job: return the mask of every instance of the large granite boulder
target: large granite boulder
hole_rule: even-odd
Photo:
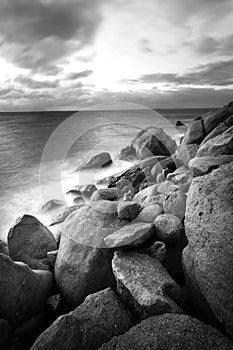
[[[12,328],[16,328],[33,317],[43,312],[47,298],[51,295],[54,286],[52,272],[41,270],[33,270],[29,268],[29,266],[23,263],[15,262],[7,256],[3,254],[0,254],[0,301],[1,299],[0,308],[0,318],[7,320]]]
[[[107,152],[102,152],[94,156],[90,159],[79,166],[79,169],[98,168],[105,167],[111,164],[112,162],[112,160],[110,154]]]
[[[142,321],[142,322],[132,328],[123,335],[114,338],[108,343],[103,345],[99,350],[180,350],[229,350],[233,350],[233,342],[226,338],[218,331],[210,326],[204,324],[196,319],[186,315],[172,314],[165,314],[160,316],[154,316]]]
[[[189,161],[189,168],[191,173],[193,177],[202,176],[212,171],[222,165],[225,164],[233,162],[233,155],[219,155],[221,156],[210,157],[206,156],[208,157],[202,156],[204,157],[196,157]]]
[[[32,268],[44,269],[46,268],[44,264],[42,259],[47,259],[47,251],[57,250],[57,244],[55,239],[52,233],[39,221],[34,217],[30,215],[24,215],[16,220],[15,224],[10,230],[8,234],[8,244],[10,257],[15,261],[21,261],[27,264]]]
[[[169,156],[175,153],[176,146],[175,141],[171,139],[171,137],[164,132],[163,129],[151,126],[140,131],[132,141],[129,146],[124,149],[122,149],[118,157],[124,160],[132,160],[137,159],[141,160],[153,156]]]
[[[233,162],[222,166],[206,175],[194,179],[188,193],[186,213],[185,216],[185,229],[189,245],[183,250],[183,263],[195,309],[199,314],[201,318],[208,314],[202,310],[211,310],[214,315],[230,335],[233,336],[233,309],[229,306],[233,304],[233,296],[232,292],[233,276],[232,263],[233,265],[233,241],[232,236],[233,218],[232,214],[233,202]],[[210,315],[209,319],[212,319],[212,315]]]
[[[110,288],[91,295],[90,295],[85,299],[84,303],[77,307],[74,311],[60,317],[43,333],[38,338],[30,350],[72,350],[76,349],[89,350],[94,350],[99,348],[102,344],[107,342],[113,337],[124,333],[133,326],[133,317],[123,304]]]
[[[197,152],[199,148],[199,145],[195,143],[193,144],[187,144],[183,142],[182,142],[178,149],[178,151],[177,156],[180,161],[187,167],[190,160],[194,158],[195,157]]]
[[[149,238],[154,235],[154,229],[153,224],[140,222],[130,224],[126,225],[120,229],[105,237],[104,241],[107,247],[112,248],[131,247],[138,246]]]
[[[205,142],[199,149],[196,155],[196,157],[214,157],[224,155],[232,155],[233,153],[233,125],[221,134],[215,137],[210,139],[210,140]]]
[[[96,201],[72,213],[64,223],[61,240],[55,266],[55,278],[58,287],[68,304],[75,307],[82,303],[86,296],[93,293],[110,286],[114,288],[115,284],[111,268],[111,261],[113,254],[112,249],[106,249],[104,238],[115,231],[119,229],[122,225],[117,215],[117,202],[103,201]]]
[[[131,251],[118,251],[120,252],[115,252],[112,264],[113,271],[117,282],[117,290],[121,298],[128,307],[137,317],[139,319],[145,318],[157,314],[162,314],[167,312],[176,313],[183,313],[180,307],[182,304],[182,294],[181,290],[174,280],[173,281],[159,260],[149,257],[151,256],[136,253]]]
[[[183,139],[182,143],[189,144],[193,144],[195,143],[200,145],[207,135],[221,123],[228,119],[233,113],[233,104],[231,101],[228,105],[216,111],[211,111],[205,114],[200,118],[200,117],[196,118],[193,122],[188,128]]]
[[[218,126],[209,133],[202,142],[200,146],[201,146],[206,142],[215,137],[221,134],[226,131],[226,130],[232,126],[233,126],[233,115],[232,115],[225,120],[219,124],[218,125]]]

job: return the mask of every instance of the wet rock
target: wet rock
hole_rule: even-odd
[[[46,350],[50,349],[63,350],[71,350],[75,349],[90,350],[98,349],[102,344],[107,342],[113,337],[123,333],[133,326],[132,317],[129,312],[111,289],[110,288],[88,296],[85,300],[83,304],[78,307],[72,312],[66,315],[60,317],[43,333],[39,337],[34,344],[31,350]]]
[[[199,292],[203,296],[200,302],[192,294],[191,287],[190,290],[195,308],[201,315],[201,308],[203,311],[203,300],[206,300],[214,315],[225,328],[228,333],[233,337],[233,310],[229,307],[233,302],[232,288],[233,278],[233,272],[232,268],[233,256],[232,230],[233,220],[232,212],[233,194],[233,162],[222,166],[208,174],[194,179],[188,193],[187,206],[185,218],[185,230],[189,244],[183,253],[183,262],[186,274],[191,282]]]
[[[182,313],[182,311],[176,302],[180,303],[181,290],[178,285],[174,282],[160,262],[159,260],[151,258],[149,256],[128,251],[124,252],[120,251],[114,253],[114,258],[112,262],[113,271],[117,282],[117,287],[118,293],[123,301],[128,307],[137,317],[139,319],[145,318],[157,314],[162,314],[167,312],[176,313]]]
[[[116,176],[112,176],[109,180],[109,184],[108,187],[111,188],[118,187],[120,181],[125,180],[126,180],[131,183],[132,186],[134,190],[134,194],[138,192],[141,185],[145,183],[146,179],[146,177],[144,171],[138,166],[134,166],[129,169]]]
[[[154,221],[155,229],[156,231],[156,235],[160,241],[167,243],[174,243],[181,240],[185,239],[184,228],[179,218],[173,215],[169,214],[160,214]]]
[[[110,155],[108,152],[102,152],[94,156],[89,160],[81,165],[79,168],[80,169],[96,168],[100,168],[108,166],[113,163]]]
[[[55,266],[55,277],[57,285],[60,291],[69,305],[73,307],[77,306],[83,302],[86,296],[97,291],[105,288],[109,286],[115,287],[114,277],[111,268],[111,261],[113,253],[111,249],[107,249],[103,239],[121,227],[117,214],[117,207],[118,203],[107,201],[98,201],[86,206],[73,213],[65,221],[57,258]]]
[[[61,208],[64,204],[64,202],[60,200],[56,200],[55,198],[55,200],[51,200],[44,204],[40,209],[40,211],[46,213],[47,211],[51,211],[59,208],[60,206]]]
[[[130,247],[138,246],[139,245],[149,238],[154,234],[154,229],[152,224],[138,222],[136,223],[126,225],[120,229],[105,237],[104,241],[107,247],[111,248]]]
[[[73,205],[75,206],[67,207],[63,209],[57,214],[52,217],[52,223],[48,226],[51,226],[59,224],[65,221],[65,220],[73,211],[77,210],[83,206],[81,205]]]
[[[76,196],[78,197],[74,198],[73,203],[75,205],[84,205],[85,203],[85,201],[82,196]]]
[[[114,338],[108,343],[103,345],[99,350],[162,350],[168,349],[177,350],[195,350],[199,349],[212,350],[233,350],[233,343],[214,328],[186,315],[172,314],[166,314],[159,316],[154,316],[142,321],[142,322],[132,328],[124,334]]]
[[[47,251],[57,250],[57,244],[53,235],[44,225],[34,217],[29,215],[24,215],[16,220],[15,224],[10,230],[8,234],[8,244],[10,257],[15,261],[20,261],[24,262],[33,268],[43,269],[43,263],[42,259],[47,258]]]
[[[1,317],[7,320],[12,328],[16,328],[26,321],[39,314],[44,310],[45,303],[47,299],[52,292],[53,288],[53,277],[51,272],[31,269],[25,263],[15,263],[7,255],[0,254],[0,301],[1,299],[0,308],[0,313]]]
[[[141,209],[141,207],[138,203],[134,203],[130,201],[125,201],[123,202],[119,202],[117,209],[118,217],[121,220],[133,221],[138,215]]]
[[[78,186],[79,191],[80,189],[81,194],[85,200],[89,200],[94,192],[98,189],[97,188],[94,184],[90,184],[88,185]]]
[[[167,170],[168,173],[173,172],[176,170],[177,166],[176,161],[173,157],[169,157],[169,158],[164,159],[159,162],[155,164],[151,171],[151,175],[154,179],[158,178],[156,177],[165,170]]]
[[[90,200],[91,202],[103,200],[115,201],[120,199],[122,195],[121,196],[121,191],[117,188],[107,188],[105,189],[100,189],[94,192],[92,195]]]
[[[135,221],[140,222],[153,223],[155,219],[158,215],[162,214],[163,211],[162,206],[156,203],[154,204],[149,205],[142,209],[142,210],[137,217]]]
[[[177,190],[168,195],[165,199],[163,203],[163,209],[165,214],[171,214],[178,217],[181,221],[183,219],[185,215],[186,205],[186,201],[187,197],[185,193],[181,191]]]
[[[163,129],[151,126],[140,131],[133,140],[126,148],[121,151],[119,155],[119,159],[128,160],[130,161],[136,159],[144,159],[152,156],[156,156],[163,155],[168,156],[175,153],[176,144],[171,138],[171,137],[164,132]]]

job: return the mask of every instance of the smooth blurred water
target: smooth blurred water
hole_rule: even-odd
[[[207,110],[199,109],[193,110],[162,110],[158,112],[166,118],[162,120],[156,112],[149,110],[131,110],[97,111],[93,110],[78,112],[75,116],[75,127],[71,128],[67,122],[74,112],[42,112],[20,113],[0,113],[0,186],[1,190],[0,213],[0,238],[5,239],[9,228],[17,217],[25,213],[35,215],[43,220],[39,213],[39,209],[44,202],[44,198],[41,194],[41,187],[50,188],[48,199],[64,199],[57,195],[56,190],[51,192],[52,185],[61,179],[56,175],[62,172],[59,157],[59,148],[73,140],[64,161],[61,178],[64,192],[79,184],[80,178],[76,170],[82,159],[103,151],[108,151],[114,159],[118,152],[130,142],[140,128],[150,125],[163,127],[173,138],[179,138],[183,130],[174,128],[177,119],[188,123],[193,118],[202,114]],[[47,163],[42,165],[46,170],[46,176],[41,180],[39,176],[41,158],[46,144],[51,136],[60,125],[59,142],[53,152],[47,158]],[[129,165],[123,162],[117,163],[97,174],[99,178],[113,173]],[[87,173],[81,179],[82,183],[93,181],[92,175]],[[68,195],[65,199],[67,205],[72,204],[72,199]],[[168,124],[172,126],[166,130]]]

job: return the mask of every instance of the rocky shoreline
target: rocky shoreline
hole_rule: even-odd
[[[109,188],[99,189],[92,184],[71,190],[77,195],[75,205],[64,209],[52,220],[51,225],[58,228],[56,236],[33,216],[25,215],[17,220],[8,233],[8,241],[0,243],[0,335],[0,349],[7,350],[60,350],[114,350],[210,349],[233,349],[233,185],[233,101],[217,111],[211,112],[193,120],[177,148],[175,142],[161,129],[151,127],[139,132],[129,145],[119,153],[118,158],[138,162],[129,169],[106,180]],[[86,163],[85,168],[107,166],[113,162],[108,153],[104,152]]]

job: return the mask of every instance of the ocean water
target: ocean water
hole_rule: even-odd
[[[144,109],[132,109],[122,110],[118,108],[114,110],[87,110],[79,112],[52,112],[0,113],[0,186],[1,190],[0,213],[0,239],[6,239],[8,231],[14,222],[16,218],[24,214],[31,214],[37,216],[46,226],[51,220],[50,214],[46,215],[40,210],[41,206],[50,200],[61,200],[64,206],[73,204],[73,197],[66,194],[68,190],[74,189],[78,184],[94,183],[98,180],[130,166],[127,162],[115,162],[109,167],[99,171],[80,172],[76,170],[82,161],[102,151],[109,151],[113,160],[123,147],[127,145],[140,129],[152,125],[161,127],[177,141],[183,133],[184,128],[175,128],[176,121],[181,120],[188,124],[195,117],[203,114],[206,110],[201,109],[163,110],[156,111]]]

